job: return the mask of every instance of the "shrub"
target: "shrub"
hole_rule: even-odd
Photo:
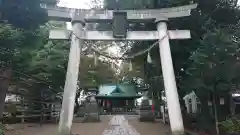
[[[0,124],[0,135],[5,135],[4,130],[4,125],[2,124]]]
[[[230,134],[235,133],[240,133],[240,120],[239,120],[235,118],[229,118],[224,121],[220,122],[220,126],[222,126],[223,130],[224,130],[228,133],[232,133]]]

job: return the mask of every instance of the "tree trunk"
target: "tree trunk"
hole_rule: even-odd
[[[214,129],[214,120],[213,115],[214,115],[212,111],[212,106],[210,106],[208,105],[208,101],[211,99],[207,98],[209,96],[206,94],[204,95],[198,96],[199,99],[201,103],[201,112],[196,119],[197,121],[197,128],[200,128],[197,130],[207,132],[211,132],[212,129]]]
[[[0,71],[0,122],[1,122],[3,114],[5,102],[6,94],[8,90],[10,82],[10,80],[12,73],[12,68],[10,67],[2,69]]]

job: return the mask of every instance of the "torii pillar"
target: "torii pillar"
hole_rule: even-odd
[[[71,35],[71,43],[69,55],[68,67],[67,70],[65,83],[63,97],[62,105],[58,130],[58,135],[70,135],[71,128],[73,119],[74,107],[75,100],[77,87],[77,82],[78,78],[80,61],[81,49],[83,44],[83,40],[78,38],[81,37],[82,37],[82,31],[84,23],[79,21],[73,21],[72,24],[74,34]]]
[[[160,39],[159,44],[159,48],[160,56],[162,71],[164,82],[164,86],[167,99],[167,104],[169,117],[171,128],[171,132],[172,130],[173,134],[179,135],[183,133],[184,132],[184,128],[183,123],[181,111],[177,89],[174,71],[172,59],[170,46],[169,41],[169,37],[167,31],[168,31],[167,26],[166,20],[164,20],[160,19],[156,21],[157,25],[157,30],[159,34],[160,37],[158,38]],[[159,33],[167,35],[162,38],[161,34]]]

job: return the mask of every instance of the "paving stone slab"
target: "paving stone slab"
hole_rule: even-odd
[[[111,125],[111,128],[110,129],[106,129],[102,134],[103,135],[140,135],[134,128],[133,126],[129,125],[128,120],[124,117],[126,116],[120,115],[115,115],[117,116],[112,116],[114,117],[110,120],[109,125]]]

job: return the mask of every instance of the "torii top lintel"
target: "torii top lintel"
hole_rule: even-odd
[[[97,22],[106,21],[104,22],[112,21],[113,15],[114,10],[82,10],[78,9],[58,8],[48,8],[48,15],[50,20],[69,21],[93,22]],[[192,5],[187,5],[183,6],[168,8],[158,9],[138,10],[118,10],[122,12],[127,12],[127,17],[128,21],[134,22],[137,21],[137,22],[142,21],[159,19],[163,18],[164,19],[180,17],[189,16],[192,9],[195,9],[197,6],[197,4],[190,4]]]

